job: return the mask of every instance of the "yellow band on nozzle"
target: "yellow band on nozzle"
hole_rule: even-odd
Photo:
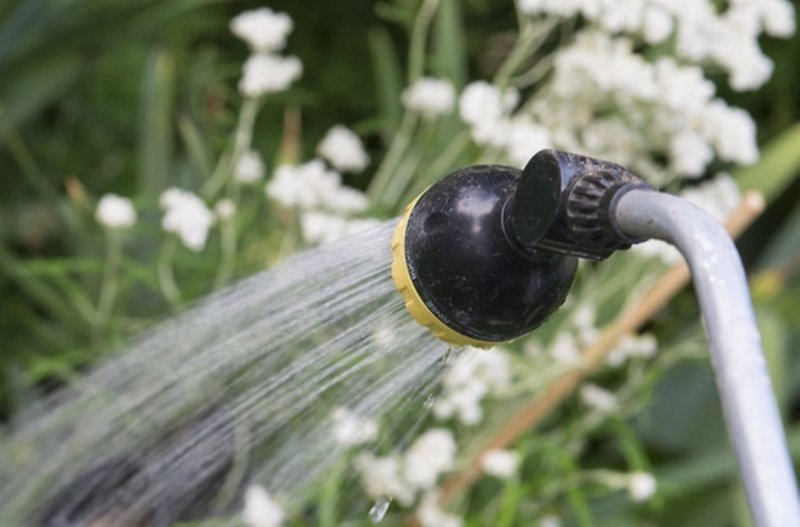
[[[448,343],[458,346],[468,345],[480,348],[490,348],[500,343],[479,340],[460,334],[439,320],[428,308],[416,290],[410,276],[406,260],[405,247],[406,230],[411,213],[421,196],[417,196],[405,209],[402,217],[395,230],[392,240],[392,252],[393,256],[391,272],[396,287],[403,297],[406,308],[415,320],[421,325],[428,328],[434,336]]]

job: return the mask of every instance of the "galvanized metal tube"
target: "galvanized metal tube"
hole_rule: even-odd
[[[631,235],[659,239],[676,245],[689,264],[710,344],[711,358],[726,420],[754,523],[759,527],[800,526],[800,505],[795,477],[778,409],[761,346],[761,341],[752,308],[745,274],[735,245],[720,224],[700,209],[677,197],[653,191],[631,190],[620,197],[612,214],[624,232]]]

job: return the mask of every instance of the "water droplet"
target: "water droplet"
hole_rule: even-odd
[[[392,501],[392,497],[383,497],[376,500],[376,501],[369,511],[368,516],[372,523],[378,523],[382,521],[385,516]]]
[[[433,394],[429,394],[423,404],[424,408],[427,409],[431,409],[434,405],[436,401],[436,396]]]

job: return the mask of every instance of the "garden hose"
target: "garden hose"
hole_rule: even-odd
[[[639,240],[617,229],[607,211],[613,201],[629,189],[650,187],[616,164],[583,156],[551,150],[542,150],[521,170],[507,166],[483,165],[465,168],[449,175],[427,189],[407,207],[394,233],[392,275],[410,313],[417,322],[430,329],[436,337],[451,344],[487,347],[522,336],[542,324],[564,301],[575,276],[578,256],[600,259]]]

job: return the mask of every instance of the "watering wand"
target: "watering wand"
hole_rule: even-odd
[[[454,345],[489,347],[527,334],[543,323],[563,302],[576,274],[578,257],[600,260],[647,238],[657,238],[676,245],[690,265],[710,344],[711,356],[726,420],[754,523],[760,527],[800,525],[800,503],[792,465],[762,350],[743,269],[736,248],[722,227],[708,215],[681,199],[655,190],[618,164],[564,152],[542,149],[522,170],[498,165],[473,166],[454,172],[426,190],[406,208],[394,234],[392,276],[411,316],[440,339]]]

